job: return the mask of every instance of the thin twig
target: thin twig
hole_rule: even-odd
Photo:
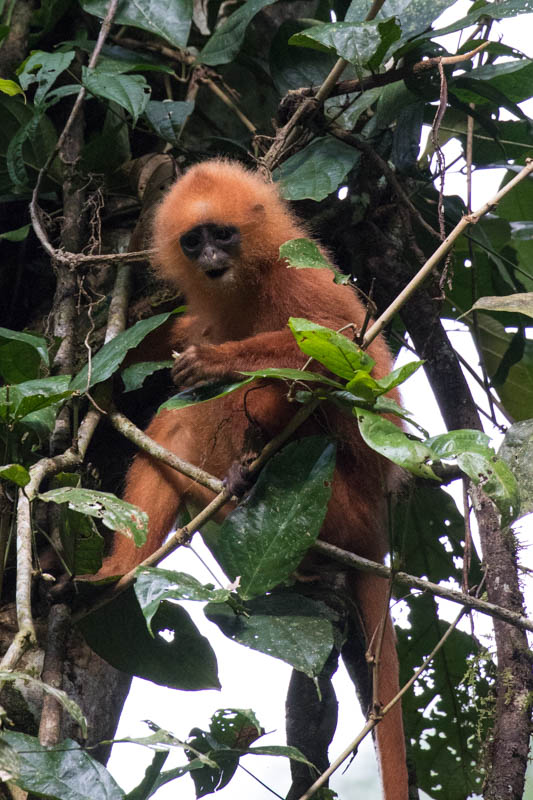
[[[374,574],[387,579],[393,579],[394,584],[405,586],[435,595],[459,604],[483,614],[510,624],[520,629],[533,632],[533,620],[509,609],[450,588],[402,571],[393,570],[379,562],[375,562],[319,540],[312,546],[313,550],[330,559],[357,570]]]
[[[119,411],[114,410],[109,413],[108,418],[112,425],[117,430],[126,438],[147,453],[215,493],[221,493],[224,489],[223,482],[202,469],[182,459],[153,440]]]

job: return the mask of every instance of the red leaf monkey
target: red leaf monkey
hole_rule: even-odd
[[[334,284],[329,269],[290,269],[279,257],[279,246],[288,240],[309,236],[304,227],[295,219],[272,185],[234,162],[214,160],[192,167],[169,191],[156,214],[154,230],[155,268],[160,277],[179,285],[187,297],[188,314],[176,322],[169,340],[163,343],[163,349],[180,351],[172,377],[182,388],[213,380],[243,378],[238,372],[273,366],[300,368],[307,360],[297,347],[287,324],[289,316],[304,317],[337,330],[351,321],[361,328],[366,310],[349,287]],[[252,392],[239,391],[220,401],[157,414],[146,431],[150,437],[182,457],[223,479],[233,462],[241,458],[245,433],[252,419],[268,437],[279,431],[294,412],[284,398],[284,387],[271,382]],[[329,409],[326,424],[335,431],[339,444],[331,501],[320,538],[368,558],[381,561],[387,549],[383,484],[394,484],[396,469],[364,445],[353,422],[334,409]],[[170,468],[140,452],[127,475],[125,498],[148,513],[150,530],[147,543],[137,550],[127,538],[117,535],[111,555],[100,574],[120,574],[132,568],[159,547],[173,523],[184,497],[205,505],[213,494]],[[408,800],[408,787],[401,713],[399,703],[376,728],[385,800]],[[380,623],[387,597],[387,582],[360,572],[354,577],[354,593],[369,640]],[[399,691],[398,666],[392,626],[388,620],[379,667],[379,699],[385,704]],[[369,350],[376,363],[374,375],[379,378],[391,370],[391,358],[384,340],[376,339]],[[324,418],[308,422],[304,433],[322,430]]]

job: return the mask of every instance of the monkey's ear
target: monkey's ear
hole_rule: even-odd
[[[257,204],[256,204],[252,207],[252,211],[256,213],[264,213],[265,209],[263,204],[259,203]]]

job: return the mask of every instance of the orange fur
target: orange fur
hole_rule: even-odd
[[[188,385],[219,378],[234,377],[237,372],[271,366],[301,368],[307,359],[298,349],[287,326],[289,316],[304,317],[337,330],[351,321],[361,328],[366,310],[349,287],[334,284],[330,270],[290,270],[279,258],[279,248],[286,240],[309,236],[305,229],[292,215],[275,190],[258,175],[228,161],[214,160],[193,167],[172,187],[156,214],[154,233],[156,254],[155,269],[161,277],[179,285],[186,295],[189,310],[185,319],[174,324],[170,339],[172,348],[182,352],[177,364],[178,375],[187,376]],[[244,412],[244,390],[207,405],[160,413],[147,428],[148,435],[175,453],[223,479],[232,463],[240,458],[250,415],[269,436],[279,432],[295,410],[285,401],[283,384],[265,383],[264,387],[246,394],[247,416]],[[333,408],[327,408],[327,424],[340,441],[331,502],[321,534],[322,539],[372,559],[381,560],[387,549],[384,494],[397,480],[397,469],[363,445],[355,423]],[[122,535],[115,538],[113,553],[103,566],[102,574],[120,574],[132,568],[161,545],[185,499],[205,504],[213,495],[189,479],[144,454],[138,454],[127,476],[125,498],[149,513],[150,532],[147,543],[138,550]],[[230,269],[222,278],[211,279],[181,251],[180,236],[203,223],[235,226],[242,234],[238,257],[232,258]],[[385,800],[407,800],[408,794],[400,704],[377,727]],[[387,582],[368,574],[357,574],[353,581],[354,591],[369,641],[381,621],[387,599]],[[388,618],[379,668],[379,698],[384,705],[398,692],[398,668],[392,624]],[[368,351],[377,363],[373,374],[379,378],[391,370],[391,358],[383,338],[375,340]],[[324,429],[324,417],[318,415],[303,428],[303,435]]]

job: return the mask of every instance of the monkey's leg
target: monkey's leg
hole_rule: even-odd
[[[401,701],[394,706],[377,725],[376,736],[385,800],[408,800],[408,778],[401,706]],[[353,580],[354,594],[364,625],[371,652],[375,653],[379,642],[380,628],[385,610],[388,589],[386,580],[360,573]],[[385,628],[378,666],[378,685],[377,696],[382,708],[399,692],[399,671],[393,626],[387,608]]]
[[[149,525],[147,541],[142,547],[136,547],[128,537],[118,534],[114,536],[112,551],[109,557],[105,559],[97,578],[123,574],[133,568],[157,549],[162,543],[174,524],[184,495],[191,483],[190,479],[144,452],[139,452],[135,458],[126,477],[126,485],[123,498],[147,513]],[[163,412],[153,419],[146,431],[147,435],[163,446],[187,460],[191,460],[190,436],[186,426],[191,424],[188,413]]]

